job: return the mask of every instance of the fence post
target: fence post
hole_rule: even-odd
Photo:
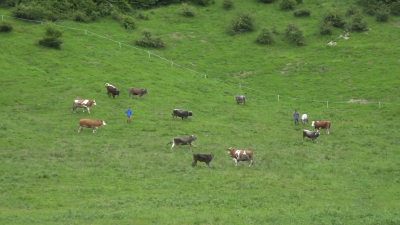
[[[43,25],[43,21],[41,21],[41,25]]]
[[[119,48],[121,48],[121,42],[119,42]]]
[[[241,89],[241,85],[239,85],[239,89]]]
[[[280,100],[280,96],[278,94],[278,102]]]
[[[205,78],[207,78],[205,74],[204,77]]]
[[[87,35],[87,30],[85,30],[85,35]]]
[[[328,100],[327,102],[327,109],[328,107]]]
[[[381,107],[381,102],[379,102],[379,110]]]
[[[150,59],[150,52],[148,50],[148,55]]]

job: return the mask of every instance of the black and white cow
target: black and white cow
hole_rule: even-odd
[[[303,130],[303,137],[302,142],[304,139],[304,137],[308,137],[309,138],[314,142],[314,140],[318,139],[316,138],[319,137],[319,133],[317,132],[307,130]]]
[[[207,167],[210,167],[209,164],[212,160],[214,156],[213,154],[202,154],[196,153],[198,154],[193,154],[193,160],[192,165],[193,167],[197,165],[197,161],[204,162],[206,163]]]
[[[192,111],[188,111],[180,109],[174,109],[172,114],[172,118],[174,119],[178,117],[181,117],[183,121],[183,118],[186,118],[188,121],[188,117],[190,116],[194,116],[193,115]]]
[[[241,103],[243,103],[245,106],[245,96],[243,95],[235,95],[235,98],[238,105]]]
[[[172,145],[171,150],[176,144],[179,148],[179,145],[190,145],[191,148],[193,144],[194,147],[196,147],[192,142],[196,140],[198,138],[194,135],[192,135],[188,137],[177,137],[173,138],[173,140],[167,144],[167,146],[172,143]]]

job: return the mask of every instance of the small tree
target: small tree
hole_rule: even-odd
[[[324,35],[328,35],[332,34],[332,31],[333,27],[331,23],[329,22],[327,23],[322,23],[319,28],[320,28],[320,34]]]
[[[291,42],[295,44],[301,46],[299,45],[304,45],[303,40],[303,33],[295,23],[288,23],[286,29],[286,37],[288,37]]]
[[[342,28],[345,26],[345,22],[341,13],[335,9],[333,8],[328,8],[324,13],[323,19],[324,23],[331,23],[333,27]]]
[[[241,12],[239,12],[231,21],[231,23],[229,27],[228,28],[228,33],[232,35],[249,31],[253,31],[254,27],[253,21],[254,21],[252,17],[248,14]]]
[[[386,22],[390,19],[389,18],[390,11],[388,6],[382,4],[381,6],[376,9],[375,14],[376,17],[376,21],[381,22]]]
[[[224,0],[223,3],[223,8],[227,10],[229,10],[233,8],[234,8],[234,4],[232,0]]]
[[[391,14],[397,16],[399,16],[400,14],[400,1],[399,1],[392,3],[390,7]]]
[[[12,31],[13,27],[12,27],[11,23],[10,23],[6,21],[1,21],[0,24],[0,32],[8,32]]]
[[[166,47],[164,42],[160,37],[152,38],[152,36],[151,32],[147,30],[143,30],[142,33],[142,38],[140,38],[134,41],[134,44],[145,47],[162,48]]]
[[[62,34],[62,32],[55,24],[51,23],[47,23],[45,27],[45,33],[43,37],[43,39],[39,40],[39,44],[42,45],[58,49],[60,49],[60,47],[63,42],[60,38],[61,38]]]
[[[296,0],[282,0],[279,6],[281,10],[282,10],[286,11],[293,10],[297,3]]]
[[[309,17],[311,12],[310,11],[309,9],[299,9],[301,10],[297,10],[293,12],[293,15],[296,17]]]
[[[182,14],[187,17],[191,17],[195,16],[196,12],[196,10],[192,7],[187,4],[188,3],[183,3],[181,7]]]
[[[275,43],[275,41],[273,39],[272,34],[267,28],[263,28],[260,33],[256,39],[256,42],[261,44],[265,44],[269,45]]]
[[[360,31],[358,32],[366,31],[367,29],[367,24],[363,17],[361,13],[356,13],[358,14],[353,15],[348,29],[351,31]]]

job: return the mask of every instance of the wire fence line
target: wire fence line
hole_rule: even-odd
[[[226,84],[231,85],[220,79],[208,77],[207,74],[202,73],[186,67],[176,63],[163,57],[149,51],[130,45],[121,42],[95,33],[85,29],[80,29],[56,24],[56,26],[72,30],[76,30],[81,31],[85,33],[85,35],[91,34],[98,37],[108,40],[118,44],[120,49],[124,46],[135,49],[140,51],[147,52],[149,58],[152,56],[160,59],[165,61],[169,63],[173,66],[184,69],[199,75],[204,76],[204,78],[210,78],[219,82],[222,82]],[[400,105],[400,104],[387,102],[370,102],[350,101],[345,102],[329,101],[314,100],[302,99],[298,98],[289,96],[284,96],[277,94],[272,93],[268,93],[264,91],[257,90],[246,86],[238,85],[239,89],[245,88],[253,91],[272,96],[276,96],[279,102],[282,97],[294,100],[300,100],[304,101],[317,102],[326,103],[326,107],[329,108],[329,103],[340,104],[378,104],[379,109],[384,105]],[[46,22],[13,17],[11,16],[1,15],[2,21],[5,17],[31,22],[40,23],[42,26]]]

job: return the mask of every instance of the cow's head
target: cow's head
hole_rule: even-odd
[[[142,89],[143,94],[147,94],[148,93],[147,89]]]
[[[319,137],[319,132],[315,132],[315,137]]]
[[[315,125],[315,121],[312,121],[311,126],[313,127]]]
[[[92,105],[96,105],[96,104],[95,100],[92,100]]]
[[[119,96],[120,91],[118,90],[115,91],[116,94],[114,94]]]
[[[111,85],[109,83],[105,83],[105,87],[106,87]]]
[[[191,140],[196,140],[198,138],[194,135],[189,136],[193,139]]]
[[[227,149],[228,153],[229,154],[230,154],[232,150],[235,150],[231,147]]]
[[[103,121],[101,121],[103,126],[107,125],[106,124],[105,121],[101,120]]]
[[[188,116],[193,116],[193,114],[190,110],[188,113]]]

